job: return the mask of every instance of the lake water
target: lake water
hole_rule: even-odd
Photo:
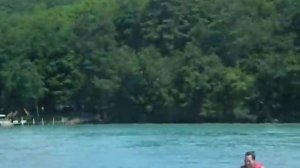
[[[120,125],[91,125],[69,126],[33,126],[6,128],[0,128],[0,167],[3,168],[239,168],[243,161],[244,152],[251,150],[255,150],[257,155],[257,160],[263,163],[266,168],[298,168],[300,165],[300,124],[219,124],[190,124],[183,125],[169,124],[146,124],[140,125],[136,124]]]

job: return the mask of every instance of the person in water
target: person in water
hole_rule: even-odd
[[[263,168],[265,167],[261,164],[257,162],[256,163],[255,156],[255,152],[253,151],[248,151],[250,152],[246,152],[245,155],[244,165],[240,167],[243,168]]]

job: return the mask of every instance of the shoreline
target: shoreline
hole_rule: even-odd
[[[64,121],[59,120],[51,121],[48,120],[43,123],[41,122],[37,122],[37,121],[33,124],[31,121],[24,125],[32,125],[36,126],[41,125],[108,125],[112,124],[125,125],[174,125],[172,124],[179,125],[206,125],[204,124],[213,125],[265,125],[270,124],[274,125],[274,124],[278,125],[285,124],[300,124],[300,122],[111,122],[91,121],[90,121],[86,119],[75,118],[71,119],[67,119]]]
[[[270,121],[263,122],[247,121],[249,122],[243,121],[229,122],[223,121],[225,122],[211,122],[207,121],[195,122],[117,122],[109,121],[101,119],[98,115],[92,116],[84,116],[86,117],[79,116],[73,115],[75,116],[71,116],[65,117],[67,116],[39,117],[32,117],[25,119],[25,123],[20,123],[20,118],[16,118],[10,122],[17,122],[12,125],[16,126],[25,125],[34,125],[32,126],[39,125],[96,125],[117,124],[124,125],[128,124],[145,125],[149,124],[154,125],[170,125],[174,124],[179,125],[193,125],[208,124],[212,125],[216,124],[216,125],[220,124],[229,125],[244,125],[248,124],[249,125],[278,124],[278,125],[283,124],[299,124],[300,122],[284,122],[277,119],[270,120]]]

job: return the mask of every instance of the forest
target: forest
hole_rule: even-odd
[[[300,0],[122,0],[0,0],[0,113],[7,113],[17,111],[24,113],[24,108],[34,117],[71,116],[100,116],[103,122],[112,123],[168,123],[239,122],[300,122]]]

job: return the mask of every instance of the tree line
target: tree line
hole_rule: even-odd
[[[45,116],[100,115],[104,122],[187,122],[191,123],[204,122],[266,122],[276,120],[283,122],[296,122],[300,120],[300,1],[296,0],[140,0],[20,0],[12,1],[0,0],[0,110],[5,113],[26,108],[34,116]]]

